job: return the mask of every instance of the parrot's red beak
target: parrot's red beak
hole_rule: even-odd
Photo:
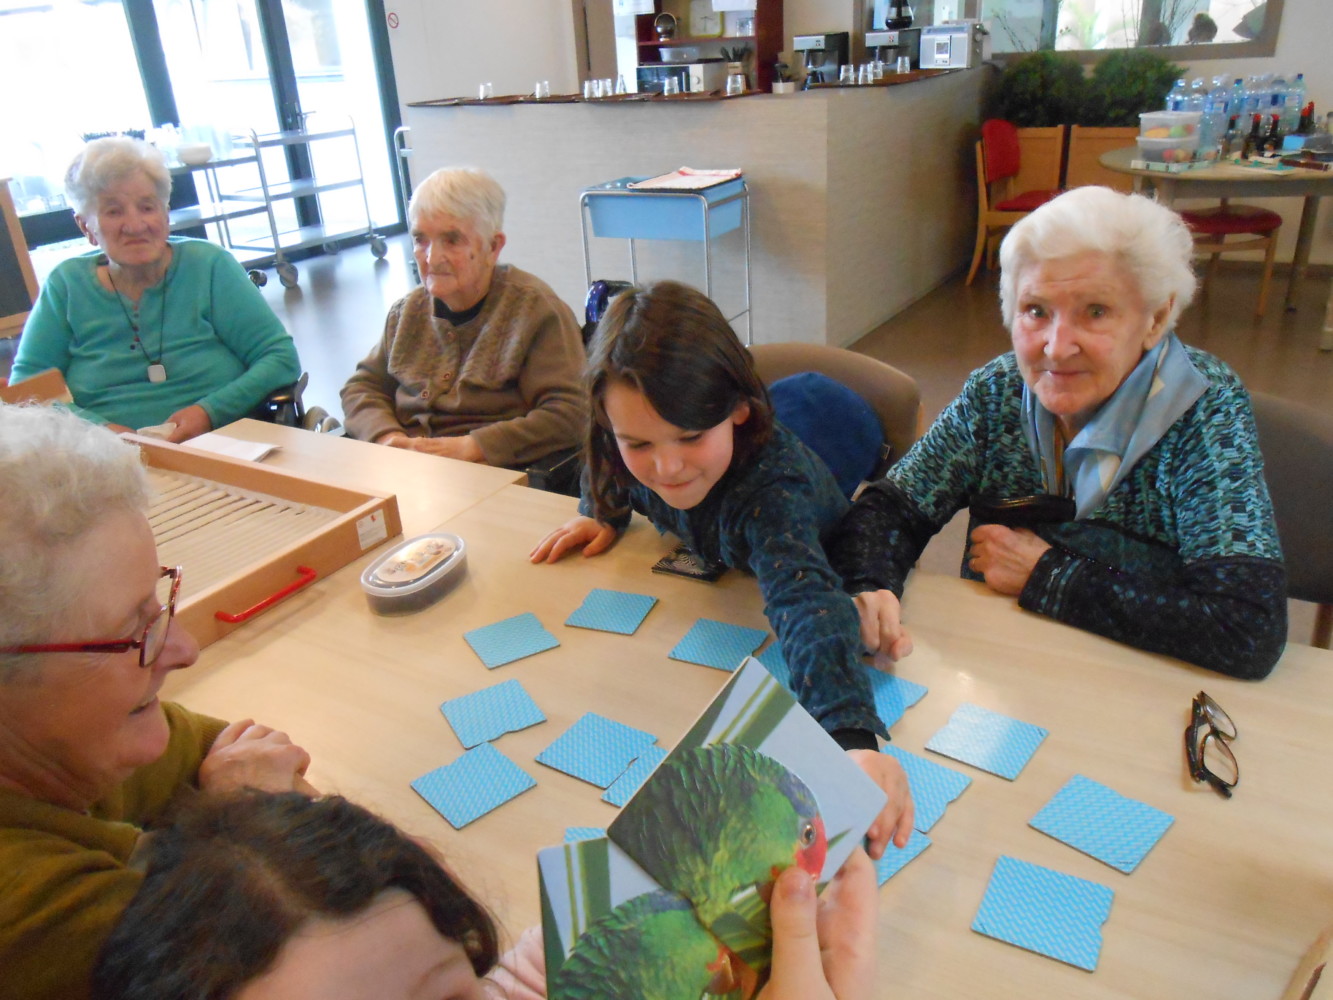
[[[795,863],[817,880],[820,876],[823,870],[827,854],[827,839],[822,817],[816,816],[813,821],[816,836],[811,844],[797,849],[795,856]]]

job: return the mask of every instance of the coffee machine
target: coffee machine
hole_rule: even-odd
[[[873,51],[876,58],[892,67],[900,56],[908,56],[913,70],[920,68],[921,28],[906,28],[895,30],[868,31],[865,36],[866,51]]]
[[[803,89],[808,89],[816,83],[837,83],[840,66],[848,62],[849,32],[844,32],[817,34],[795,35],[793,39],[793,50],[803,54],[805,77]]]

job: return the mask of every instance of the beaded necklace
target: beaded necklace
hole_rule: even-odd
[[[162,361],[164,354],[164,329],[169,270],[163,275],[162,286],[162,302],[159,320],[159,333],[157,357],[155,361],[148,355],[148,350],[140,338],[140,327],[131,315],[125,304],[124,297],[116,285],[113,272],[106,256],[102,255],[101,259],[108,262],[108,279],[119,304],[133,335],[131,350],[141,349],[148,363],[146,371],[147,381],[156,384],[166,381],[167,373]]]

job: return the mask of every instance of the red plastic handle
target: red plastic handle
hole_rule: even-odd
[[[220,621],[235,624],[244,622],[315,581],[317,574],[314,569],[299,565],[296,569],[301,578],[272,594],[244,611],[234,614],[223,611],[215,611],[215,618]]]

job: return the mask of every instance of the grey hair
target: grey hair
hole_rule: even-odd
[[[95,212],[97,199],[106,189],[139,171],[143,172],[154,186],[157,195],[164,208],[169,204],[172,187],[171,176],[162,153],[155,147],[143,141],[126,137],[106,137],[88,142],[73,160],[65,175],[65,196],[76,215],[86,218]]]
[[[1193,239],[1179,214],[1143,196],[1122,194],[1106,187],[1088,186],[1071,189],[1026,216],[1011,228],[1000,248],[1000,298],[1004,325],[1012,330],[1015,314],[1018,282],[1024,270],[1034,263],[1071,257],[1087,252],[1099,252],[1115,258],[1132,276],[1150,311],[1154,312],[1174,298],[1167,323],[1168,331],[1192,300],[1198,284],[1193,268]]]
[[[47,640],[73,609],[85,582],[75,559],[80,539],[114,513],[145,511],[152,492],[137,449],[107,429],[60,408],[36,405],[0,405],[0,566],[0,647],[37,643]],[[0,656],[0,683],[11,679],[22,660],[31,663],[32,657]]]
[[[471,222],[483,239],[489,240],[502,231],[506,197],[504,190],[491,176],[481,169],[472,167],[438,168],[419,184],[412,195],[408,208],[409,226],[414,226],[423,215],[447,214]]]

